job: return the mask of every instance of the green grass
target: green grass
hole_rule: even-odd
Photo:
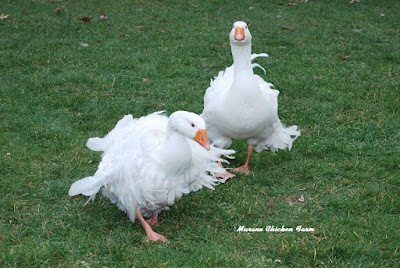
[[[0,12],[10,16],[0,21],[0,267],[175,267],[179,266],[216,267],[394,267],[400,265],[400,131],[400,31],[400,1],[362,0],[354,5],[344,1],[277,1],[178,1],[18,1],[2,0]],[[89,137],[105,135],[123,115],[130,113],[138,117],[163,108],[169,113],[181,109],[201,113],[203,106],[203,96],[210,79],[232,62],[228,37],[232,23],[237,20],[248,21],[253,37],[253,52],[267,52],[271,57],[257,61],[268,70],[266,75],[256,71],[279,89],[279,114],[285,124],[297,124],[303,132],[290,151],[253,153],[250,167],[255,176],[239,176],[212,191],[204,189],[185,197],[168,211],[160,214],[160,225],[154,229],[170,238],[165,244],[147,242],[140,223],[132,224],[124,214],[102,196],[85,207],[85,197],[68,198],[68,189],[72,182],[95,172],[100,156],[83,146]],[[235,230],[242,225],[249,227],[281,226],[294,227],[300,225],[316,228],[314,233],[240,233]],[[236,142],[233,146],[237,153],[230,166],[242,164],[245,158],[245,142]],[[287,202],[303,194],[306,202]],[[93,17],[93,21],[85,23],[79,20],[85,16]],[[111,20],[100,21],[99,13],[106,14]],[[55,8],[65,7],[54,14]],[[143,84],[143,78],[151,81]]]

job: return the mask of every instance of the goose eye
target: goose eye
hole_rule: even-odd
[[[194,123],[191,123],[191,126],[194,127],[195,127]]]

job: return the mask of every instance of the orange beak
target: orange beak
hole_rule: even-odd
[[[235,30],[234,39],[237,41],[242,41],[244,40],[246,36],[245,35],[245,29],[242,27],[236,27]]]
[[[207,150],[210,150],[210,145],[206,135],[206,130],[204,129],[199,129],[196,134],[194,138],[194,140],[202,146]]]

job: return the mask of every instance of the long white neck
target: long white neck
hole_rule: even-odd
[[[175,130],[170,124],[168,124],[166,136],[166,140],[165,145],[163,149],[163,159],[168,169],[172,172],[177,173],[181,173],[185,172],[189,167],[190,169],[192,155],[190,146],[186,137],[185,137],[180,133]]]
[[[243,45],[235,45],[231,44],[231,50],[233,58],[234,66],[234,79],[246,76],[254,75],[253,70],[251,64],[251,44]]]
[[[261,92],[257,82],[254,75],[253,69],[251,65],[251,44],[241,46],[235,45],[231,45],[234,64],[234,76],[230,92],[233,98],[247,99],[248,101],[252,101],[260,97]]]

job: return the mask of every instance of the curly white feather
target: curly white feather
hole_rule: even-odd
[[[81,194],[89,196],[92,201],[97,193],[103,186],[103,194],[106,196],[122,210],[128,213],[130,219],[134,222],[138,209],[147,217],[157,214],[172,205],[184,195],[192,191],[196,191],[204,187],[212,189],[219,183],[225,182],[225,180],[215,178],[212,174],[216,172],[224,172],[215,162],[220,160],[220,155],[230,158],[234,151],[220,149],[212,146],[209,152],[192,140],[186,138],[182,139],[189,145],[188,162],[179,163],[180,170],[171,170],[170,161],[174,161],[173,156],[166,150],[168,130],[168,117],[158,112],[136,119],[128,114],[118,122],[114,129],[103,138],[91,138],[88,142],[89,148],[103,151],[102,159],[96,172],[93,177],[87,177],[72,184],[69,192],[70,196]],[[173,146],[184,149],[184,144],[173,144]]]
[[[231,89],[233,85],[235,76],[234,69],[236,62],[222,71],[220,71],[216,77],[210,82],[210,86],[206,91],[204,98],[204,110],[200,116],[204,118],[207,124],[210,140],[217,146],[221,148],[230,148],[233,139],[247,139],[249,145],[256,145],[256,151],[260,152],[269,148],[273,153],[279,149],[291,149],[293,143],[300,134],[297,126],[285,127],[280,121],[278,117],[278,99],[279,91],[274,89],[274,85],[265,81],[260,76],[252,74],[249,78],[249,82],[252,78],[261,91],[260,97],[253,99],[258,102],[258,106],[254,103],[248,107],[242,106],[245,99],[244,95],[237,95],[236,100]],[[259,57],[269,57],[265,52],[258,54],[251,54],[249,59],[253,60]],[[260,67],[265,73],[265,69],[257,63],[252,63],[251,68]],[[243,88],[244,94],[248,88]],[[242,120],[237,119],[242,115]],[[234,105],[238,105],[235,107],[230,107]],[[233,118],[236,114],[237,118]],[[229,124],[228,120],[232,120]]]

